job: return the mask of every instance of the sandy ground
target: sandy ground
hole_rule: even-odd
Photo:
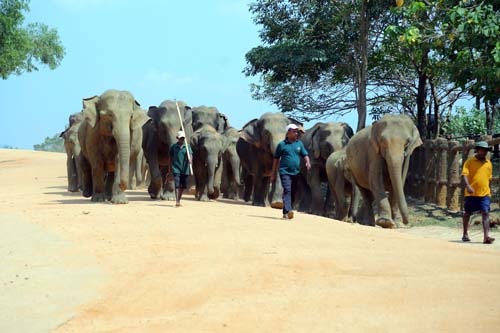
[[[458,237],[437,227],[404,232],[359,226],[299,213],[293,221],[282,220],[280,210],[250,206],[240,202],[224,201],[202,203],[187,195],[181,208],[174,208],[172,202],[152,201],[144,190],[128,191],[129,205],[95,204],[77,194],[66,192],[65,158],[63,154],[0,149],[0,332],[280,332],[465,332],[492,332],[500,330],[500,247],[480,244],[480,234],[474,235],[476,244],[462,244]],[[430,229],[437,237],[428,237]]]

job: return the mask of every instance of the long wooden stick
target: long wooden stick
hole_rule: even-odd
[[[185,142],[187,155],[189,163],[189,167],[191,175],[193,175],[194,174],[192,166],[191,158],[189,150],[189,145],[187,141],[187,138],[185,137]],[[183,123],[183,119],[181,115],[179,107],[177,101],[175,101],[176,106],[179,119],[180,120],[181,128],[184,133],[184,135],[186,135],[186,132]]]

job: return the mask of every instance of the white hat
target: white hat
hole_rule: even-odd
[[[288,124],[286,128],[287,132],[291,130],[295,130],[300,128],[297,125],[293,124]]]
[[[184,138],[185,138],[185,134],[184,131],[178,131],[177,135],[177,139]]]

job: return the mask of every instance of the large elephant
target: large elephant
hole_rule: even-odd
[[[199,107],[193,107],[192,112],[192,127],[194,132],[205,125],[209,125],[213,127],[218,133],[222,133],[230,127],[227,117],[224,114],[220,113],[216,107],[197,106]]]
[[[326,161],[331,154],[344,148],[353,134],[353,130],[347,123],[339,122],[331,122],[323,123],[321,122],[314,125],[312,128],[308,129],[301,139],[310,156],[311,166],[309,171],[306,170],[304,162],[301,168],[301,174],[307,181],[302,183],[301,200],[301,209],[310,210],[311,214],[321,215],[325,215],[325,197],[322,192],[321,182],[328,182],[325,170],[325,165]]]
[[[216,129],[209,125],[205,125],[193,133],[190,142],[193,153],[193,170],[195,178],[196,188],[195,196],[197,200],[206,201],[210,199],[217,199],[220,193],[221,178],[223,166],[222,163],[222,155],[227,147],[227,139],[221,134],[216,131]]]
[[[227,140],[227,147],[223,154],[223,171],[221,183],[221,192],[223,192],[223,198],[238,199],[241,185],[240,170],[241,165],[239,157],[236,150],[236,144],[240,135],[239,131],[232,127],[229,127],[223,134]]]
[[[78,136],[82,149],[80,157],[83,179],[82,184],[84,197],[92,197],[92,201],[100,202],[109,199],[113,203],[128,203],[124,192],[128,186],[130,171],[130,164],[134,163],[141,147],[142,127],[149,119],[129,91],[108,90],[101,95],[83,100],[83,114],[84,120],[80,126]]]
[[[180,111],[187,141],[192,137],[192,113],[191,108],[181,101],[176,102],[169,100],[165,100],[158,107],[154,106],[149,107],[148,114],[151,120],[143,126],[143,139],[142,146],[148,165],[150,181],[148,188],[148,192],[151,198],[155,199],[159,197],[164,200],[175,200],[174,181],[168,179],[167,175],[170,158],[169,152],[171,145],[177,142],[176,134],[181,128],[181,122],[179,118]],[[179,112],[177,111],[177,105],[179,108]]]
[[[326,161],[325,167],[332,199],[335,203],[335,219],[345,221],[349,214],[354,222],[357,220],[358,212],[360,201],[360,193],[351,172],[347,166],[346,161],[346,150],[342,149],[331,154]],[[350,204],[347,205],[346,197],[350,197]]]
[[[269,113],[264,114],[258,119],[254,119],[246,124],[241,131],[240,136],[236,144],[237,153],[239,155],[242,168],[242,176],[244,183],[244,200],[249,202],[252,197],[252,204],[256,206],[265,206],[271,201],[271,207],[280,209],[283,207],[282,196],[282,185],[279,177],[276,178],[271,193],[269,194],[270,177],[272,172],[273,158],[276,148],[279,142],[285,139],[287,125],[291,123],[302,126],[300,122],[287,117],[282,113]]]
[[[376,224],[385,228],[394,228],[399,207],[404,225],[408,223],[408,210],[403,188],[407,174],[410,157],[415,148],[423,144],[418,131],[410,118],[404,115],[386,115],[379,121],[355,134],[349,142],[346,148],[346,158],[347,164],[362,194],[365,208],[366,208],[365,221],[372,225]],[[389,191],[389,197],[385,192]]]
[[[67,157],[67,161],[66,163],[67,167],[68,189],[69,192],[78,192],[81,187],[81,181],[82,177],[81,170],[78,160],[80,155],[81,149],[78,137],[78,130],[83,119],[82,112],[71,114],[69,120],[69,126],[65,131],[61,132],[60,137],[63,138],[65,150]]]

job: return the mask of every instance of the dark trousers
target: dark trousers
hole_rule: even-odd
[[[280,172],[280,179],[282,184],[283,190],[283,214],[287,214],[288,212],[292,210],[292,206],[294,199],[294,194],[296,191],[299,179],[299,175],[295,175],[281,174]]]

